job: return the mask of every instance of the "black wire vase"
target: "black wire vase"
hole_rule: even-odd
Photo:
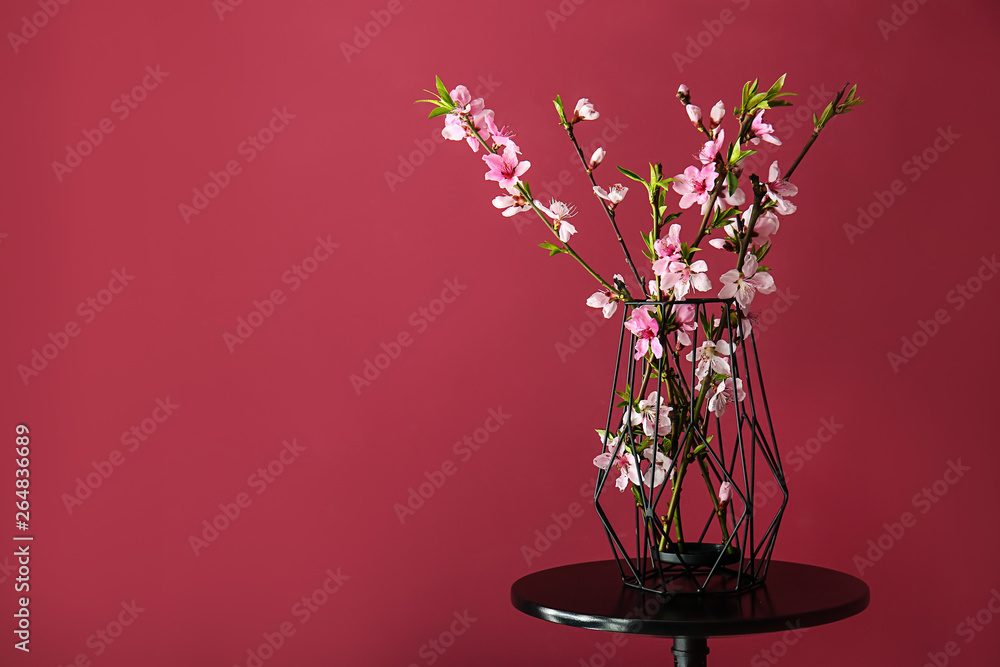
[[[602,456],[620,465],[605,465],[598,473],[594,502],[626,585],[657,594],[732,594],[752,589],[764,582],[788,496],[772,426],[752,330],[732,300],[690,299],[683,301],[629,302],[625,304],[610,407],[603,437]],[[658,316],[663,354],[657,359],[647,354],[652,366],[632,355],[637,339],[624,325],[635,308],[650,307]],[[709,372],[704,384],[699,376],[700,350],[707,339],[706,329],[712,331],[712,349],[719,350],[719,339],[730,346],[718,367],[730,371],[732,395],[720,413],[707,407],[725,375]],[[662,396],[670,399],[669,426],[660,422],[666,418],[656,406],[654,417],[642,412],[644,432],[633,426],[640,401],[656,403]],[[626,461],[632,469],[632,482],[620,486],[623,480]],[[728,483],[728,501],[715,491]]]

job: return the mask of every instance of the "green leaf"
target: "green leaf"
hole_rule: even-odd
[[[565,253],[567,251],[565,249],[548,242],[543,242],[538,245],[544,249],[549,250],[549,256],[554,256],[561,253]]]
[[[817,127],[822,127],[832,118],[834,109],[832,103],[829,103],[826,107],[822,113],[819,120]]]
[[[645,247],[643,250],[643,254],[647,257],[651,259],[655,258],[654,244],[656,239],[654,238],[652,230],[648,234],[641,232],[639,232],[644,242]]]
[[[439,94],[443,100],[451,101],[450,95],[446,87],[439,76],[436,76],[436,87]]]
[[[414,101],[415,104],[422,103],[429,103],[433,104],[437,106],[443,105],[439,99],[422,99]]]
[[[745,84],[742,91],[741,104],[741,109],[736,113],[747,113],[749,110],[748,102],[751,96],[755,91],[756,83],[748,81]]]
[[[731,207],[724,210],[720,210],[716,214],[710,229],[713,229],[721,227],[727,224],[728,220],[741,212],[738,208]]]
[[[647,183],[643,179],[633,172],[618,165],[617,169],[622,173],[631,179],[639,182],[645,184]]]
[[[450,113],[450,110],[446,107],[439,107],[432,110],[428,116],[428,118],[432,118]]]
[[[787,73],[780,76],[770,88],[768,91],[768,96],[773,96],[780,92],[784,84],[785,79],[787,75]]]
[[[711,338],[714,330],[714,326],[710,324],[708,316],[706,312],[703,312],[700,317],[702,327],[705,332],[707,337]]]
[[[565,109],[560,95],[557,95],[555,100],[553,102],[559,116],[561,122],[564,126],[568,126],[568,119],[566,118]]]

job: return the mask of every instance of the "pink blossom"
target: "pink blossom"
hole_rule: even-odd
[[[758,216],[751,239],[754,244],[760,246],[769,242],[771,236],[777,232],[780,224],[778,217],[769,209]],[[723,229],[726,234],[726,238],[714,238],[709,241],[711,246],[721,249],[725,249],[728,242],[731,250],[738,239],[739,230],[734,222],[725,225]],[[743,228],[745,229],[751,217],[752,209],[748,209],[742,214]]]
[[[616,311],[618,304],[618,296],[613,293],[609,290],[602,290],[594,293],[588,298],[586,304],[591,307],[596,308],[601,308],[605,319],[610,318]]]
[[[784,215],[789,215],[795,212],[796,206],[786,199],[798,194],[798,190],[797,186],[782,179],[777,160],[770,165],[769,174],[769,179],[766,185],[768,197],[775,202],[777,211]]]
[[[561,220],[554,223],[560,239],[563,243],[568,243],[571,236],[577,233],[575,226],[565,220]]]
[[[575,207],[564,203],[558,200],[551,199],[549,207],[540,207],[542,211],[555,221],[560,221],[572,217],[576,214]]]
[[[710,373],[728,375],[732,374],[729,359],[731,352],[731,347],[727,341],[721,340],[717,342],[705,340],[699,348],[697,355],[698,363],[696,369],[696,378],[703,379]],[[686,357],[688,361],[695,361],[695,352],[691,351]]]
[[[524,196],[512,188],[509,195],[496,197],[491,201],[497,209],[504,208],[503,215],[506,217],[510,217],[518,213],[531,210],[531,205]]]
[[[692,340],[690,334],[696,330],[697,326],[696,318],[697,309],[694,305],[687,304],[677,306],[674,310],[675,316],[675,323],[678,327],[677,336],[678,343],[682,346],[688,346],[692,344]]]
[[[668,475],[672,480],[674,469],[674,461],[668,457],[657,448],[650,446],[645,449],[642,454],[645,459],[651,463],[643,474],[643,483],[648,487],[655,488],[661,485],[667,479]],[[630,480],[633,484],[638,485],[638,481],[634,468],[628,471]],[[653,463],[654,457],[654,448],[655,450],[655,463]]]
[[[456,106],[456,111],[461,114],[470,113],[472,98],[470,93],[467,87],[463,85],[459,85],[449,93]],[[482,103],[482,98],[477,98],[480,103]]]
[[[731,377],[727,377],[712,389],[712,394],[709,401],[708,409],[718,417],[722,417],[725,411],[726,405],[735,401],[743,401],[746,395],[743,389],[742,379],[737,378],[734,385],[734,379]]]
[[[768,210],[758,216],[751,238],[752,243],[759,246],[769,242],[771,235],[777,232],[779,225],[778,217],[772,211]],[[745,230],[751,218],[752,209],[748,209],[741,214],[742,227],[738,227],[735,222],[731,222],[722,227],[727,237],[723,238],[713,238],[708,242],[712,246],[721,249],[727,249],[732,251],[738,242],[741,228]],[[734,216],[731,220],[736,220]]]
[[[650,314],[651,307],[643,306],[633,310],[631,316],[625,323],[625,327],[636,337],[635,350],[635,360],[640,359],[646,355],[651,349],[653,354],[656,358],[662,358],[663,348],[658,338],[659,324]]]
[[[571,122],[571,123],[575,123],[581,120],[596,120],[601,115],[595,109],[594,105],[586,98],[582,98],[577,102]]]
[[[706,273],[708,269],[707,264],[704,260],[698,260],[688,265],[681,261],[675,261],[670,263],[667,268],[667,272],[661,276],[661,282],[664,288],[673,289],[673,297],[678,300],[684,299],[689,291],[709,291],[712,287],[711,282]]]
[[[553,220],[553,226],[558,233],[560,240],[566,243],[577,230],[567,219],[575,215],[575,207],[566,204],[558,200],[552,199],[549,207],[538,207]]]
[[[489,134],[492,136],[493,143],[498,146],[511,147],[516,153],[520,154],[521,152],[517,144],[512,139],[514,133],[505,125],[502,129],[498,129],[494,121],[493,113],[485,115],[485,120]]]
[[[759,215],[754,227],[753,236],[753,240],[757,245],[762,245],[770,241],[770,237],[778,231],[780,224],[778,216],[769,210]],[[749,219],[749,215],[745,219],[745,225]]]
[[[719,298],[724,299],[735,298],[743,311],[748,309],[757,291],[766,294],[775,291],[774,280],[767,271],[757,272],[758,262],[754,254],[747,254],[744,259],[742,271],[734,269],[726,272],[721,276],[722,288],[719,293]]]
[[[457,141],[464,139],[467,135],[472,136],[468,132],[464,122],[463,118],[455,114],[448,114],[445,118],[445,126],[442,130],[442,136],[447,139]]]
[[[655,389],[648,395],[647,399],[639,401],[638,410],[631,410],[631,426],[642,426],[643,432],[646,436],[652,436],[655,429],[657,436],[664,436],[670,433],[672,426],[670,419],[670,414],[673,408],[667,404]]]
[[[506,146],[502,155],[498,154],[492,154],[484,155],[483,158],[490,170],[485,175],[485,179],[497,181],[501,187],[508,190],[520,182],[519,178],[530,168],[530,161],[518,161],[516,153],[512,147]]]
[[[760,110],[753,120],[750,128],[752,133],[750,141],[754,144],[759,144],[761,139],[769,143],[776,145],[781,145],[782,141],[773,135],[773,129],[772,125],[763,122],[762,117],[765,110]]]
[[[679,236],[682,225],[675,223],[670,226],[666,237],[658,239],[654,242],[654,249],[659,259],[654,262],[652,268],[656,275],[664,275],[667,271],[669,264],[680,258],[681,244]]]
[[[618,465],[620,472],[615,484],[620,491],[624,491],[633,476],[638,483],[638,475],[633,471],[638,462],[623,442],[623,437],[620,433],[613,438],[609,438],[604,452],[593,459],[593,464],[603,470],[608,470],[612,464]],[[604,437],[600,434],[603,442]]]
[[[715,158],[723,147],[725,134],[724,130],[720,130],[717,138],[706,142],[698,154],[699,161],[704,165],[714,162]]]
[[[729,207],[740,207],[745,203],[746,199],[745,193],[741,188],[737,188],[733,193],[728,192],[728,183],[724,182],[718,198],[717,197],[716,208]]]
[[[688,104],[690,96],[690,92],[689,87],[685,84],[680,84],[677,91],[676,96],[681,99],[684,104]]]
[[[681,208],[688,208],[697,203],[706,208],[710,197],[710,191],[714,188],[716,179],[718,175],[715,169],[715,165],[710,163],[705,165],[700,169],[694,166],[689,166],[683,174],[678,174],[672,184],[673,191],[682,196],[679,203]]]
[[[612,187],[610,191],[605,191],[602,187],[598,186],[593,187],[595,194],[601,198],[607,200],[609,208],[614,209],[624,198],[628,191],[628,187],[618,183]]]

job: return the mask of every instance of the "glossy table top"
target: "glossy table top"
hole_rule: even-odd
[[[862,580],[841,572],[811,565],[771,560],[765,584],[746,593],[730,595],[680,595],[668,596],[646,593],[624,585],[616,561],[608,560],[562,566],[530,574],[516,581],[511,588],[512,604],[520,611],[541,619],[570,626],[615,632],[673,637],[708,637],[742,635],[782,631],[831,623],[858,614],[869,605],[869,588]]]

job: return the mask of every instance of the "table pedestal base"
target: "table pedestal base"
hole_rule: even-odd
[[[707,657],[709,653],[707,638],[701,637],[688,637],[680,636],[674,638],[672,652],[674,656],[674,663],[675,667],[707,667]]]

